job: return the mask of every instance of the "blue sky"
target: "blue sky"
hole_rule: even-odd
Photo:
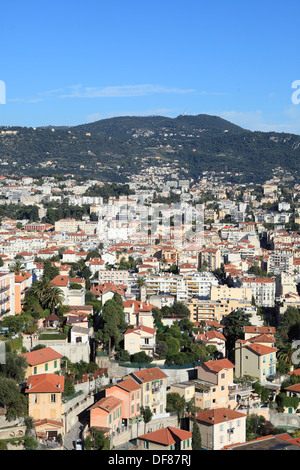
[[[70,1],[12,0],[2,8],[0,23],[0,42],[1,48],[0,79],[6,84],[6,104],[0,104],[0,125],[14,126],[75,125],[120,115],[161,115],[173,117],[185,113],[193,115],[203,113],[221,116],[248,129],[256,130],[300,133],[300,105],[292,102],[292,82],[300,80],[299,53],[299,0],[274,1],[200,0],[151,0]]]

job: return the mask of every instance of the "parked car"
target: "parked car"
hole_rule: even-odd
[[[83,450],[82,442],[81,439],[79,439],[76,441],[75,448],[77,450]]]

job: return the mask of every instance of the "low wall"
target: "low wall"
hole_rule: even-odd
[[[23,340],[23,346],[28,350],[38,345],[38,344],[42,344],[53,349],[64,356],[66,356],[71,362],[76,363],[82,361],[86,362],[90,362],[90,347],[89,343],[79,343],[75,344],[73,343],[69,343],[64,340],[59,341],[51,340],[36,340],[26,339],[24,335]]]
[[[279,427],[283,427],[288,428],[288,427],[295,428],[300,428],[300,418],[299,414],[293,413],[279,413],[275,410],[270,410],[269,417],[270,422],[276,427],[281,428]]]
[[[24,437],[25,435],[26,430],[26,426],[10,426],[12,427],[5,428],[1,428],[0,431],[0,440],[17,438],[20,437]]]

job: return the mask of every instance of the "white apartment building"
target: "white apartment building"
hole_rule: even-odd
[[[193,273],[190,275],[173,275],[169,274],[155,275],[149,275],[145,278],[147,290],[147,295],[157,295],[163,293],[175,296],[177,301],[185,301],[195,296],[202,299],[210,299],[211,286],[218,286],[218,281],[214,274],[209,272],[200,272],[198,273]]]
[[[270,253],[267,263],[267,271],[275,274],[279,274],[283,272],[289,274],[293,274],[294,269],[293,260],[294,258],[292,253],[288,253],[278,250],[277,250]]]
[[[275,303],[275,293],[276,289],[275,280],[271,278],[257,278],[249,279],[245,278],[240,281],[242,286],[240,287],[251,288],[252,292],[252,295],[254,298],[257,306],[264,307],[274,307]]]

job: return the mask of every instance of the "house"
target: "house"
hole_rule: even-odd
[[[167,451],[173,450],[175,451],[182,450],[180,451],[186,450],[184,451],[192,450],[192,433],[188,431],[173,427],[169,426],[168,427],[152,432],[137,437],[137,450]]]
[[[208,408],[213,409],[221,407],[230,407],[229,394],[229,386],[233,384],[233,375],[234,365],[226,358],[213,361],[205,362],[197,367],[197,375],[195,399],[195,405],[202,409]]]
[[[58,316],[54,313],[51,313],[43,322],[43,326],[46,328],[57,328],[60,322],[60,320]]]
[[[284,390],[286,394],[287,397],[295,397],[299,399],[300,399],[300,389],[300,383],[295,383],[297,384],[294,384],[285,388]],[[298,405],[296,409],[292,407],[292,405],[286,407],[285,410],[286,413],[299,413],[300,407],[300,400],[299,401]]]
[[[244,375],[248,375],[252,377],[255,377],[262,383],[266,382],[268,378],[276,373],[276,363],[277,365],[276,353],[278,349],[272,346],[257,342],[238,340],[235,345],[235,373],[236,377],[243,377]]]
[[[128,378],[119,382],[115,385],[106,389],[106,396],[113,396],[123,401],[122,414],[121,418],[122,418],[121,426],[127,426],[132,424],[141,418],[140,411],[142,399],[142,394],[141,385],[135,382],[132,378]]]
[[[166,395],[167,375],[158,367],[155,367],[147,369],[143,369],[139,371],[132,372],[130,375],[141,387],[142,391],[142,405],[144,408],[149,407],[154,416],[157,415],[161,415],[165,413],[166,405]]]
[[[119,398],[115,397],[111,395],[103,398],[98,401],[93,405],[89,408],[90,416],[90,428],[94,428],[102,431],[108,436],[120,429],[122,424],[122,407],[124,407],[124,402]]]
[[[62,355],[50,347],[46,347],[41,349],[22,354],[21,356],[25,358],[28,364],[28,366],[25,374],[25,378],[39,374],[59,372],[61,367],[61,361]]]
[[[195,384],[192,382],[186,381],[184,382],[180,382],[171,384],[170,391],[170,393],[177,393],[182,397],[184,398],[186,402],[188,402],[193,399],[194,399],[195,395]]]
[[[210,409],[204,410],[196,413],[195,418],[200,430],[202,443],[202,447],[207,450],[220,450],[229,444],[242,443],[246,442],[246,421],[247,415],[228,408],[223,408]],[[193,418],[190,418],[190,429],[193,424]]]
[[[66,275],[59,275],[52,279],[50,284],[54,287],[58,287],[62,292],[63,296],[63,305],[78,306],[85,304],[85,289],[82,285],[80,289],[72,289],[70,286],[72,278]]]
[[[201,341],[207,346],[211,345],[216,347],[217,350],[224,358],[226,354],[226,339],[223,334],[219,332],[214,330],[211,330],[201,334],[193,334],[194,340],[195,342],[200,341]]]
[[[156,328],[149,328],[141,325],[134,328],[127,329],[124,334],[124,349],[128,351],[130,355],[144,351],[148,355],[152,357],[154,356],[155,349],[156,345],[155,343],[156,333]]]
[[[46,436],[46,438],[56,438],[58,434],[63,434],[63,415],[64,409],[62,401],[62,394],[64,390],[64,376],[60,376],[56,374],[50,374],[46,373],[28,377],[25,393],[28,394],[28,410],[29,416],[33,418],[33,423],[37,435]]]
[[[152,309],[154,305],[142,302],[135,300],[124,300],[123,303],[125,315],[125,321],[131,325],[137,326],[140,325],[146,326],[152,329],[154,325],[154,321],[152,313]]]

